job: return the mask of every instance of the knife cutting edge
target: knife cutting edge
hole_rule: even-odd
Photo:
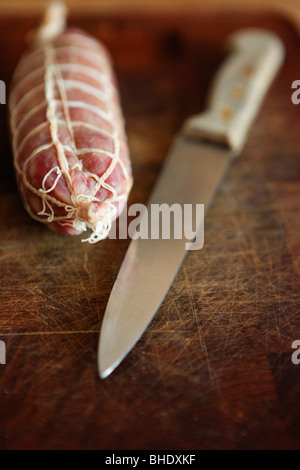
[[[146,207],[154,204],[203,204],[207,211],[221,182],[234,158],[238,156],[242,149],[251,126],[268,89],[283,62],[285,53],[282,41],[272,32],[259,29],[245,29],[237,32],[228,38],[231,53],[217,74],[213,84],[208,107],[202,114],[190,117],[184,124],[181,132],[174,142]],[[167,294],[187,253],[185,239],[143,239],[139,238],[131,241],[110,296],[102,324],[99,344],[98,359],[99,374],[101,378],[107,377],[120,363],[137,342],[151,321]],[[198,223],[198,229],[203,220]]]

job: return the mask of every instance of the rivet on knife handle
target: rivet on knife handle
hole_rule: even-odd
[[[214,81],[210,96],[208,109],[203,113],[190,118],[185,122],[183,130],[184,134],[191,137],[198,138],[225,145],[234,150],[238,151],[243,145],[263,99],[271,83],[275,77],[284,59],[284,46],[277,35],[268,31],[257,29],[246,29],[233,34],[229,40],[229,45],[233,51],[218,73]]]

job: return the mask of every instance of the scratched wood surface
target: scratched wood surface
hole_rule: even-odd
[[[7,366],[0,365],[0,449],[300,449],[300,367],[291,363],[291,342],[300,338],[299,293],[300,217],[299,108],[291,103],[291,82],[299,78],[299,39],[291,25],[281,17],[229,14],[194,17],[114,16],[71,18],[71,23],[79,25],[106,42],[114,58],[126,119],[135,180],[129,203],[146,202],[172,139],[185,117],[203,109],[208,83],[224,56],[224,38],[233,30],[246,26],[267,26],[280,34],[287,46],[287,59],[282,73],[270,91],[241,156],[233,165],[207,217],[204,250],[190,253],[159,313],[139,343],[114,374],[104,381],[98,380],[96,366],[98,335],[107,300],[128,245],[128,240],[107,240],[93,246],[81,243],[79,238],[67,238],[51,232],[28,216],[22,207],[14,180],[6,121],[6,107],[1,104],[0,177],[0,339],[7,345]],[[37,23],[37,18],[1,17],[0,22],[0,78],[8,84],[14,66],[24,47],[25,36]]]

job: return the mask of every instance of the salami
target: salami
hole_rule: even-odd
[[[9,103],[14,165],[19,189],[26,209],[33,218],[48,225],[52,229],[61,233],[75,235],[91,229],[89,237],[82,240],[92,243],[107,237],[112,223],[124,208],[132,183],[131,169],[122,113],[115,79],[109,54],[100,42],[78,29],[65,29],[61,6],[56,4],[48,12],[44,23],[37,33],[30,49],[21,58],[13,76]]]

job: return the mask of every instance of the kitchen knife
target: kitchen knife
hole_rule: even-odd
[[[273,32],[257,29],[245,29],[237,32],[230,37],[229,42],[231,53],[219,71],[213,84],[208,108],[204,113],[190,118],[184,123],[182,131],[175,140],[148,203],[148,209],[153,204],[197,204],[203,204],[207,211],[220,184],[233,159],[240,153],[251,125],[257,113],[264,96],[277,73],[284,59],[284,47],[281,41]],[[162,303],[186,255],[186,239],[132,239],[110,296],[104,317],[100,337],[98,357],[99,373],[101,378],[107,377],[119,364],[138,341]],[[205,222],[200,219],[197,229]]]

